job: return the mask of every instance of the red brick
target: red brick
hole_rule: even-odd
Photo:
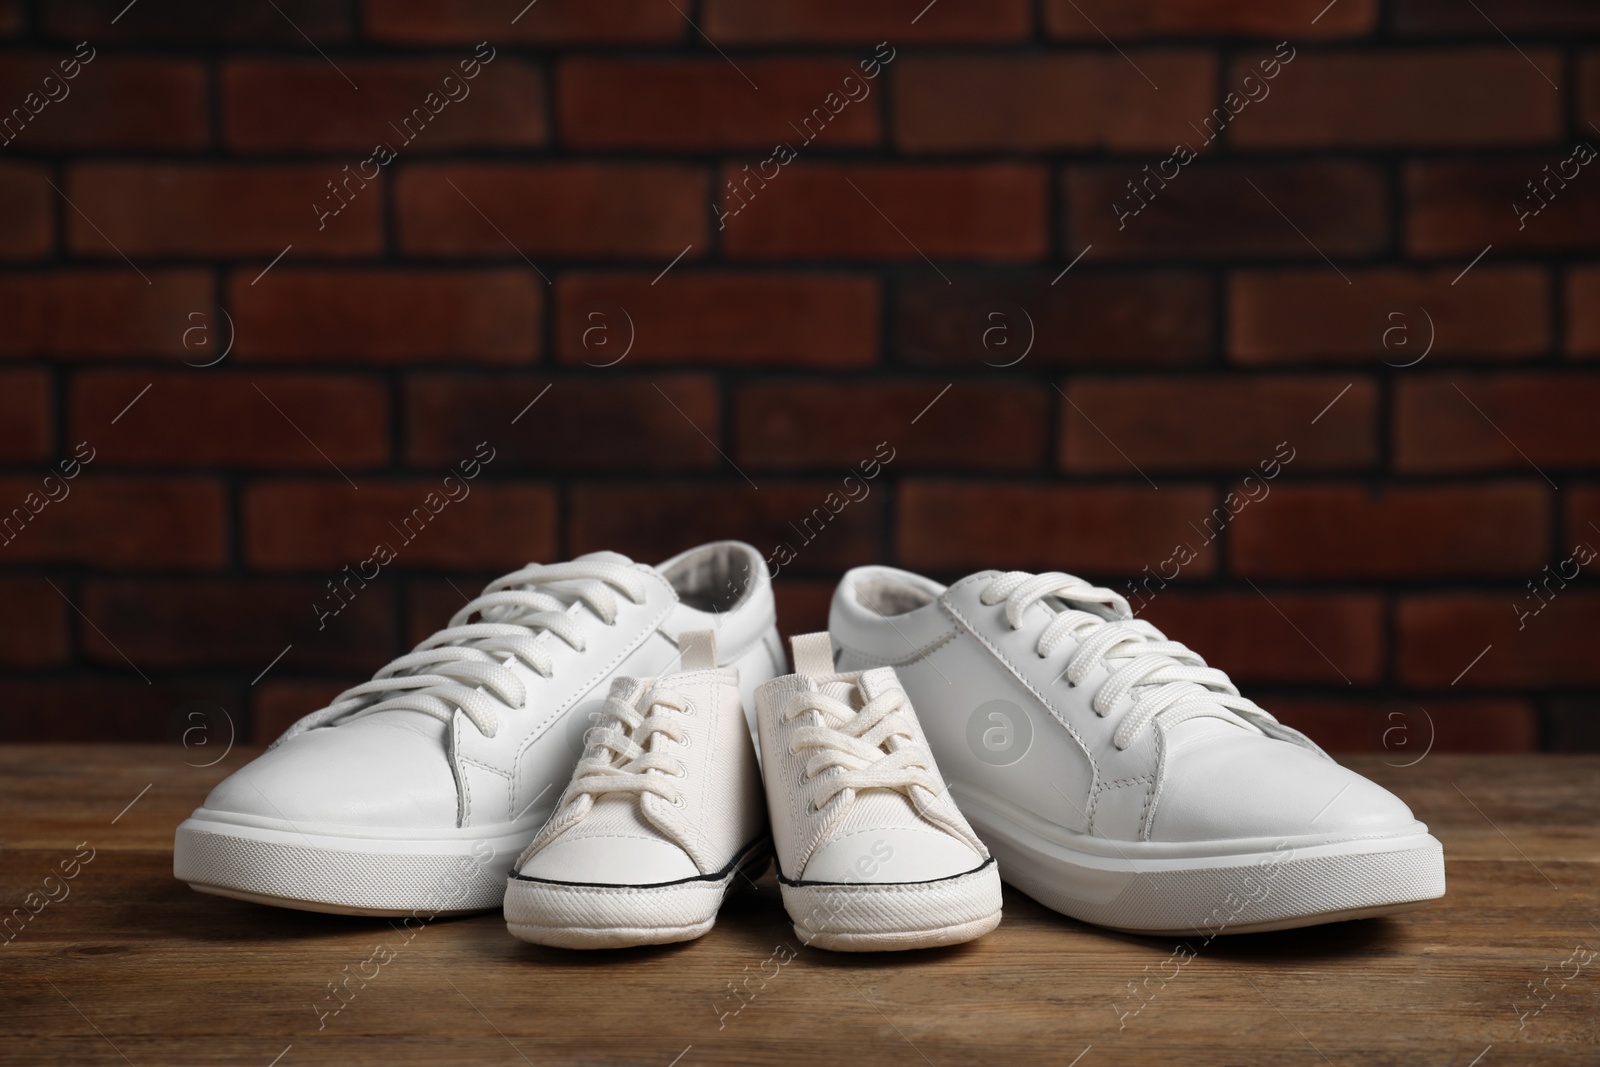
[[[529,7],[524,0],[499,0],[491,5],[475,0],[363,0],[362,25],[368,37],[382,41],[409,43],[477,43],[486,39],[507,45],[636,42],[674,42],[692,32],[683,17],[669,5],[646,0],[543,0]]]
[[[1405,229],[1407,250],[1419,256],[1461,255],[1469,259],[1493,243],[1495,256],[1514,250],[1588,250],[1600,243],[1600,182],[1584,168],[1561,189],[1557,166],[1569,158],[1571,149],[1565,147],[1510,159],[1409,163],[1404,172],[1405,194],[1410,206]],[[1548,205],[1536,215],[1530,213],[1542,203],[1525,185],[1549,174]],[[1519,219],[1515,204],[1531,214]]]
[[[382,463],[389,458],[389,396],[384,382],[346,376],[324,375],[248,375],[216,369],[206,373],[105,371],[81,374],[71,388],[71,439],[105,443],[98,462],[110,466],[157,464],[182,467],[305,468],[338,477],[329,463],[351,472]]]
[[[47,374],[37,370],[0,371],[0,460],[20,462],[49,459],[52,454],[54,404],[52,382]]]
[[[773,583],[781,634],[786,636],[827,630],[832,595],[837,583],[832,580],[813,580],[780,578]],[[785,640],[785,656],[789,654],[787,640]]]
[[[87,581],[80,605],[94,628],[80,620],[80,638],[91,660],[111,666],[125,666],[129,660],[145,673],[166,668],[237,667],[250,671],[287,674],[306,669],[347,669],[371,672],[395,653],[395,594],[380,583],[358,591],[337,615],[330,614],[321,630],[313,605],[322,604],[332,595],[318,580],[106,579]]]
[[[1021,40],[1030,35],[1032,19],[1028,0],[994,0],[982,5],[925,4],[924,0],[890,0],[884,3],[863,4],[845,0],[770,0],[755,5],[740,0],[704,0],[701,26],[714,41],[744,44],[837,43],[875,44],[886,41],[896,44],[947,41],[961,44]]]
[[[973,367],[1096,365],[1171,367],[1205,362],[1211,353],[1214,287],[1204,275],[1176,271],[1097,273],[1080,265],[1058,282],[1060,267],[1038,272],[962,273],[947,271],[951,284],[935,276],[919,274],[902,279],[895,289],[894,335],[901,359],[915,365]]]
[[[244,553],[251,566],[271,570],[327,569],[332,575],[348,564],[352,573],[377,566],[381,569],[427,567],[492,567],[507,571],[534,559],[548,559],[555,553],[556,505],[554,493],[546,486],[454,478],[448,487],[441,477],[381,483],[366,479],[359,492],[338,481],[259,483],[248,488],[243,501]],[[384,543],[396,557],[388,564],[365,564]],[[412,518],[418,508],[427,519],[426,524]]]
[[[1324,0],[1299,0],[1267,5],[1226,0],[1044,0],[1044,22],[1052,36],[1100,43],[1105,35],[1119,41],[1127,38],[1192,36],[1289,38],[1295,40],[1356,36],[1374,29],[1378,22],[1378,0],[1343,0],[1329,7]]]
[[[26,525],[5,531],[15,539],[0,542],[0,557],[14,563],[77,563],[99,568],[151,569],[216,567],[226,558],[227,502],[222,486],[209,480],[146,477],[108,478],[81,471],[77,478],[64,483],[70,494],[43,507]],[[45,495],[42,473],[0,477],[0,519],[13,520],[30,492]],[[94,465],[99,465],[113,447],[109,435],[98,435],[91,444],[96,450]]]
[[[1600,486],[1582,485],[1569,488],[1564,494],[1565,512],[1565,544],[1581,542],[1593,545],[1596,549],[1600,549]]]
[[[350,160],[353,172],[370,172],[374,167],[358,166],[381,143],[403,156],[462,148],[516,148],[542,145],[547,137],[543,81],[538,66],[502,55],[467,79],[460,64],[478,62],[465,52],[402,60],[340,60],[338,71],[320,58],[234,60],[225,66],[221,81],[226,142],[233,149],[249,152],[361,151],[362,156]],[[431,93],[440,107],[436,114],[424,101]],[[346,76],[360,87],[352,92]]]
[[[1210,513],[1216,494],[1204,487],[1169,485],[1158,492],[1146,486],[1035,486],[915,479],[902,482],[897,496],[896,561],[912,568],[937,569],[954,573],[994,567],[1064,570],[1087,575],[1118,575],[1116,587],[1121,592],[1125,576],[1136,575],[1148,566],[1154,571],[1173,556],[1180,541],[1197,541],[1188,524]],[[1193,547],[1194,557],[1177,571],[1183,579],[1212,574],[1216,556],[1208,543]]]
[[[1576,63],[1577,91],[1575,108],[1577,125],[1580,130],[1594,130],[1593,124],[1600,124],[1600,52],[1591,51],[1579,57]],[[1596,25],[1600,28],[1600,19],[1596,19]]]
[[[644,379],[582,377],[470,377],[431,375],[411,379],[406,385],[405,400],[409,464],[424,468],[446,468],[471,456],[477,443],[490,436],[497,451],[496,469],[579,470],[676,470],[719,467],[722,462],[714,443],[721,439],[718,388],[711,376],[670,374]]]
[[[401,248],[412,254],[449,256],[534,257],[615,257],[672,259],[693,243],[686,261],[704,256],[709,200],[708,177],[700,168],[671,164],[549,163],[526,165],[419,165],[402,169],[396,190]]]
[[[1563,31],[1592,31],[1600,29],[1600,10],[1585,0],[1476,0],[1474,5],[1460,5],[1451,0],[1398,0],[1393,17],[1395,28],[1403,33],[1421,35],[1458,34],[1500,39],[1501,34],[1547,34]]]
[[[923,379],[861,383],[850,381],[774,381],[746,386],[736,395],[734,409],[735,456],[741,465],[767,470],[850,470],[881,455],[891,456],[890,469],[929,468],[952,470],[1038,470],[1046,454],[1050,396],[1033,386],[984,381]]]
[[[1161,591],[1147,600],[1129,598],[1140,615],[1174,640],[1182,641],[1201,653],[1209,665],[1228,672],[1235,682],[1315,683],[1333,686],[1380,681],[1384,665],[1383,600],[1376,594],[1300,594],[1269,589],[1261,591],[1190,593]]]
[[[603,366],[626,357],[628,365],[714,362],[740,366],[862,367],[875,362],[880,334],[878,283],[870,277],[835,274],[751,274],[690,272],[679,268],[659,279],[648,273],[565,273],[557,280],[557,356],[564,362]]]
[[[826,257],[923,263],[923,257],[991,261],[1039,259],[1048,249],[1048,199],[1044,169],[1036,166],[1006,163],[921,167],[790,163],[762,189],[730,164],[722,174],[720,226],[725,249],[735,257],[750,259]],[[744,205],[728,189],[727,183],[740,181]]]
[[[637,60],[601,58],[566,59],[557,69],[557,122],[563,144],[580,149],[653,148],[677,152],[737,148],[771,150],[778,142],[809,145],[808,136],[828,148],[873,145],[880,141],[879,103],[872,98],[881,83],[861,77],[862,72],[849,58],[796,58],[742,59],[736,69],[719,56],[699,58]]]
[[[62,596],[44,577],[24,576],[0,576],[0,667],[41,667],[65,663],[69,653],[68,641],[70,608]],[[4,549],[0,547],[0,559],[4,559]]]
[[[1163,88],[1155,92],[1131,64],[1118,54],[957,55],[905,58],[895,71],[894,126],[896,145],[909,152],[1036,151],[1108,149],[1130,151],[1167,149],[1191,134],[1190,120],[1210,110],[1216,77],[1216,63],[1207,52],[1135,52],[1133,62]]]
[[[883,493],[875,492],[849,503],[841,475],[839,479],[763,484],[758,492],[747,484],[617,485],[581,485],[573,488],[569,511],[569,549],[574,554],[610,548],[651,564],[694,545],[714,540],[737,539],[752,543],[768,561],[769,573],[836,576],[843,569],[878,559],[883,525]]]
[[[118,657],[109,678],[52,677],[6,679],[0,682],[0,733],[10,743],[91,742],[131,742],[160,743],[182,737],[182,720],[190,709],[224,707],[234,699],[230,687],[213,683],[159,679],[147,684]],[[182,748],[172,748],[174,762],[184,757]],[[198,756],[187,756],[191,762],[202,762]]]
[[[149,285],[133,271],[121,267],[0,275],[0,321],[7,325],[0,332],[0,354],[28,356],[185,356],[184,331],[201,321],[187,318],[193,312],[205,313],[213,304],[210,276],[201,270],[148,271]]]
[[[1600,752],[1600,708],[1592,695],[1552,699],[1547,715],[1544,750],[1555,752]]]
[[[1295,697],[1266,701],[1265,707],[1284,723],[1308,733],[1321,747],[1333,752],[1365,751],[1386,753],[1384,763],[1400,768],[1414,766],[1432,753],[1453,752],[1499,753],[1536,751],[1539,747],[1539,719],[1530,701],[1513,699],[1439,699],[1424,697],[1417,701]]]
[[[380,190],[369,185],[319,230],[316,204],[335,204],[323,184],[341,175],[334,165],[273,165],[105,163],[76,165],[69,173],[68,194],[81,211],[68,212],[68,242],[73,253],[105,259],[152,256],[276,256],[292,243],[295,257],[308,254],[345,255],[377,252],[381,245]]]
[[[1265,85],[1268,95],[1248,104],[1228,126],[1227,138],[1234,147],[1267,148],[1342,146],[1416,148],[1544,143],[1558,138],[1563,126],[1562,99],[1530,61],[1559,83],[1564,75],[1561,54],[1549,49],[1530,49],[1526,58],[1500,44],[1480,48],[1302,53]],[[1250,74],[1260,83],[1261,62],[1272,54],[1243,54],[1231,68],[1228,85],[1238,88]]]
[[[346,689],[365,681],[364,677],[352,675],[340,681],[293,679],[266,680],[251,689],[249,742],[260,745],[269,744],[302,717],[327,706]]]
[[[278,267],[256,281],[258,271],[244,270],[231,276],[229,289],[241,358],[284,361],[351,361],[400,364],[440,360],[503,364],[532,362],[537,353],[543,309],[542,280],[524,267],[489,270],[300,270]]]
[[[1378,359],[1400,368],[1426,357],[1441,359],[1528,359],[1548,352],[1551,342],[1549,277],[1544,269],[1528,266],[1493,266],[1481,264],[1456,281],[1460,268],[1429,271],[1383,268],[1344,271],[1350,282],[1321,267],[1286,270],[1234,272],[1228,280],[1229,320],[1228,352],[1235,362],[1255,365],[1325,361],[1372,363]]]
[[[1570,355],[1585,359],[1600,357],[1600,267],[1573,267],[1567,274],[1565,289],[1565,305],[1568,317],[1566,350]]]
[[[1383,173],[1368,164],[1339,161],[1271,165],[1191,162],[1160,188],[1157,163],[1147,173],[1132,163],[1068,168],[1066,179],[1068,247],[1078,249],[1092,243],[1094,260],[1167,259],[1215,259],[1248,256],[1317,260],[1367,256],[1382,250],[1387,242],[1387,195]],[[1152,194],[1141,193],[1147,203],[1143,210],[1125,183],[1147,181]],[[1119,220],[1117,206],[1130,213]]]
[[[254,45],[289,44],[303,49],[307,37],[321,43],[349,38],[352,21],[348,3],[322,0],[274,0],[274,4],[257,6],[218,4],[203,0],[167,0],[111,22],[117,8],[100,0],[53,0],[40,11],[44,29],[50,36],[75,42],[88,39],[97,44],[131,42],[193,45],[197,44],[230,43]]]
[[[0,0],[0,36],[7,37],[13,37],[19,35],[24,27],[25,21],[22,0]]]
[[[1140,377],[1130,378],[1074,378],[1062,386],[1059,456],[1063,467],[1072,472],[1131,474],[1130,463],[1145,471],[1191,471],[1213,469],[1244,474],[1280,473],[1283,456],[1294,457],[1286,466],[1296,471],[1369,467],[1378,459],[1378,391],[1372,380],[1337,377]]]
[[[6,108],[0,139],[13,151],[45,151],[70,148],[102,151],[113,148],[168,149],[200,147],[209,140],[207,108],[207,74],[204,64],[168,58],[140,58],[112,56],[83,49],[82,54],[92,57],[86,65],[71,48],[58,52],[12,53],[0,60],[0,100]],[[41,107],[37,114],[23,102],[30,94]],[[98,33],[91,37],[97,45],[102,39]]]
[[[1409,472],[1505,471],[1532,474],[1531,464],[1543,469],[1592,469],[1600,464],[1600,441],[1594,433],[1596,411],[1600,411],[1600,376],[1517,372],[1510,374],[1409,378],[1399,382],[1394,407],[1394,459],[1397,470]]]
[[[0,213],[0,260],[21,260],[39,258],[49,251],[53,243],[53,214],[56,196],[48,186],[46,169],[32,166],[5,164],[0,166],[0,203],[7,205],[7,209]]]
[[[1502,593],[1452,593],[1408,596],[1400,601],[1397,616],[1400,679],[1406,685],[1468,689],[1487,687],[1567,687],[1600,684],[1600,659],[1595,658],[1593,636],[1600,624],[1600,595],[1551,582],[1552,595],[1541,590],[1542,600],[1524,586],[1511,586]],[[1518,578],[1538,579],[1547,560],[1541,559]]]
[[[448,625],[450,619],[472,599],[479,594],[490,579],[485,577],[470,579],[453,577],[444,579],[415,578],[409,582],[406,592],[406,630],[402,638],[409,648],[414,646]]]
[[[1243,510],[1228,528],[1231,566],[1240,574],[1284,579],[1373,577],[1410,579],[1419,577],[1521,575],[1538,569],[1550,529],[1550,500],[1542,482],[1489,482],[1463,486],[1425,487],[1391,486],[1375,491],[1351,484],[1285,485],[1275,487],[1269,498]]]

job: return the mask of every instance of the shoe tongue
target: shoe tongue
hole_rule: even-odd
[[[859,711],[865,702],[860,689],[854,682],[836,680],[817,684],[816,688],[819,693],[846,704],[853,710]]]
[[[898,687],[898,681],[892,668],[876,668],[861,672],[854,681],[839,679],[812,683],[818,692],[844,703],[858,712],[866,702],[879,696],[889,689]]]
[[[900,688],[897,676],[892,667],[881,667],[864,671],[861,675],[859,685],[865,699],[874,699],[891,689]]]
[[[1173,726],[1166,727],[1167,744],[1170,752],[1177,747],[1201,741],[1211,737],[1236,737],[1240,732],[1250,733],[1249,729],[1233,721],[1211,716],[1204,716],[1185,720]]]
[[[1107,622],[1123,621],[1111,607],[1099,601],[1083,601],[1071,600],[1046,602],[1042,600],[1031,604],[1024,614],[1024,621],[1036,626],[1047,624],[1063,611],[1077,611],[1097,616]]]
[[[405,727],[442,745],[447,744],[450,725],[444,721],[427,713],[411,709],[399,708],[359,714],[340,721],[339,726],[347,728],[380,729],[384,728]]]

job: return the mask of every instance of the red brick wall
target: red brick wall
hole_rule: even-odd
[[[1062,568],[1111,583],[1277,711],[1338,748],[1572,749],[1600,745],[1600,597],[1574,546],[1600,543],[1600,176],[1576,145],[1600,145],[1600,6],[1564,0],[1304,0],[1274,4],[1203,0],[537,0],[209,3],[175,0],[0,0],[0,197],[0,512],[56,494],[0,545],[0,737],[159,740],[181,725],[192,700],[223,706],[247,738],[263,739],[434,628],[495,571],[608,546],[651,560],[711,537],[799,548],[778,578],[785,631],[818,628],[840,569],[881,559],[951,578],[976,567]],[[319,630],[327,588],[487,439],[495,457],[390,566]],[[895,458],[811,544],[794,530],[883,441]]]

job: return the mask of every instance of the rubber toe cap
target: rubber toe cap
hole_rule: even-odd
[[[861,830],[827,842],[809,859],[802,880],[811,882],[888,884],[930,881],[966,873],[982,865],[986,859],[967,844],[945,832],[931,827],[909,827],[901,826]]]
[[[701,874],[690,857],[674,844],[663,840],[640,837],[585,836],[559,838],[542,848],[519,870],[522,875],[543,880],[595,885],[649,885],[695,878]]]

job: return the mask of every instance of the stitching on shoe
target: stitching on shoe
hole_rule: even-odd
[[[954,604],[951,593],[965,585],[976,584],[977,580],[993,581],[992,577],[975,576],[950,587],[939,601],[979,642],[1006,665],[1016,679],[1045,706],[1055,720],[1063,726],[1078,745],[1090,764],[1095,781],[1101,780],[1100,767],[1089,747],[1073,726],[1062,716],[1054,704],[1043,695],[1022,673],[1018,667],[993,643],[983,636]],[[1086,825],[1091,818],[1086,814]]]
[[[587,683],[577,690],[577,695],[571,703],[559,713],[536,725],[517,751],[512,763],[513,791],[513,807],[520,798],[515,786],[522,782],[522,769],[524,758],[537,742],[542,739],[559,717],[577,706],[579,698],[591,692],[600,681],[612,674],[625,658],[644,644],[656,633],[662,620],[666,618],[677,601],[675,592],[661,575],[647,575],[656,578],[667,586],[675,598],[666,604],[643,632],[638,640],[620,650],[610,663],[589,678]]]
[[[842,640],[839,640],[840,649],[867,661],[876,663],[880,666],[902,667],[926,658],[961,635],[961,630],[957,628],[921,649],[915,650],[908,656],[897,660],[880,661],[882,657],[865,651]]]
[[[1150,774],[1145,776],[1127,777],[1101,783],[1091,798],[1089,806],[1091,813],[1087,832],[1094,834],[1101,799],[1110,790],[1142,784],[1148,785],[1154,780]],[[1149,806],[1149,792],[1147,788],[1141,807],[1138,826],[1142,829]]]
[[[462,756],[457,753],[456,762],[463,765],[471,765],[490,772],[503,778],[507,781],[508,787],[512,786],[512,778],[505,771],[470,757]],[[472,813],[472,806],[470,778],[462,773],[459,778],[464,797],[464,816],[463,826],[469,825]]]

